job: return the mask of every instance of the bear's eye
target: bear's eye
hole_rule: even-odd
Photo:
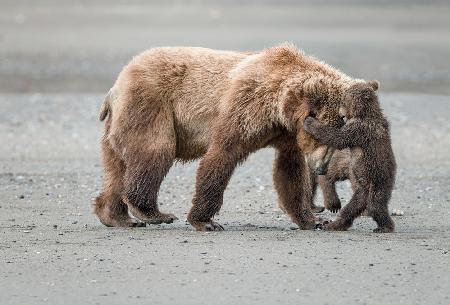
[[[349,119],[345,116],[341,117],[341,118],[344,122],[345,124],[348,120]]]
[[[344,126],[346,121],[345,117],[343,116],[338,116],[338,117],[335,121],[334,125],[338,128],[340,128]]]

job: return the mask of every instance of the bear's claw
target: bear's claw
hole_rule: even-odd
[[[197,222],[193,224],[197,231],[224,231],[224,227],[218,223],[211,220],[212,221],[206,222]]]

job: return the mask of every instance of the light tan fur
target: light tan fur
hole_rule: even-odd
[[[332,150],[320,144],[302,129],[304,120],[311,113],[324,123],[340,127],[342,123],[338,112],[341,100],[350,86],[361,81],[353,79],[328,65],[304,54],[290,43],[255,53],[247,53],[183,47],[151,49],[134,58],[122,71],[107,97],[101,111],[100,119],[107,119],[104,141],[124,164],[124,174],[115,178],[123,180],[123,189],[112,190],[105,184],[105,193],[120,193],[122,197],[121,205],[127,205],[135,216],[145,222],[170,222],[177,218],[172,215],[159,212],[156,203],[157,193],[161,182],[174,160],[188,161],[203,157],[197,177],[197,187],[189,220],[198,230],[221,229],[211,218],[221,207],[223,192],[235,166],[257,149],[268,146],[275,147],[279,154],[275,168],[274,179],[285,208],[293,220],[303,228],[309,228],[315,222],[310,210],[311,201],[310,190],[305,188],[304,156],[312,170],[323,170],[332,155]],[[109,217],[103,215],[108,203],[100,195],[95,210],[100,219]],[[289,169],[279,162],[292,162],[293,169]],[[295,182],[301,186],[288,186]],[[291,177],[286,175],[291,170]]]

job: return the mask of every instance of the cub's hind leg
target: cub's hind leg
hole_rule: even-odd
[[[326,209],[322,206],[319,206],[315,205],[314,200],[316,196],[317,188],[317,184],[318,184],[317,180],[319,177],[320,176],[316,176],[313,172],[312,174],[311,170],[307,167],[304,169],[309,171],[308,172],[311,190],[312,191],[311,210],[314,213],[320,213],[324,211]]]
[[[320,175],[322,176],[318,176],[318,178],[319,184],[323,194],[325,208],[334,213],[337,213],[341,208],[341,204],[340,200],[336,191],[336,184],[335,184],[337,180],[333,177],[328,175]]]
[[[326,175],[318,176],[319,185],[323,192],[324,204],[325,208],[329,210],[334,213],[337,213],[341,208],[341,202],[338,195],[336,191],[336,182],[345,180],[349,179],[350,173],[350,151],[347,149],[343,150],[339,150],[335,151],[329,165]]]
[[[124,163],[112,148],[109,142],[106,138],[103,138],[101,144],[103,156],[103,161],[105,173],[103,189],[100,195],[97,197],[93,206],[94,212],[102,223],[107,226],[120,227],[126,227],[145,226],[145,223],[140,222],[130,217],[128,213],[128,207],[122,200],[121,196],[123,191],[123,180],[125,172],[125,165]]]
[[[388,233],[393,232],[395,228],[395,224],[393,220],[389,214],[388,207],[388,202],[390,198],[390,192],[382,190],[372,192],[370,197],[369,204],[367,209],[368,215],[372,217],[379,227],[373,230],[374,232],[379,233]]]
[[[367,205],[368,195],[368,190],[361,188],[357,188],[354,193],[349,203],[342,209],[338,215],[337,219],[326,226],[326,230],[344,231],[351,227],[353,223],[354,219],[361,215],[361,214],[365,209]]]

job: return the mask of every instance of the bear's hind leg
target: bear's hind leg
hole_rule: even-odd
[[[127,205],[133,215],[142,221],[151,224],[171,223],[178,218],[172,214],[164,213],[159,211],[157,200],[160,186],[162,182],[172,165],[175,159],[175,150],[176,140],[174,135],[173,126],[168,126],[163,121],[159,127],[157,118],[154,123],[154,127],[128,141],[125,150],[125,160],[126,168],[124,184],[125,190],[124,194],[122,198]]]
[[[178,218],[172,214],[168,214],[160,212],[158,207],[157,200],[159,189],[162,182],[174,161],[174,151],[167,147],[159,147],[146,152],[145,154],[141,153],[137,154],[133,160],[127,160],[127,168],[125,176],[125,193],[122,199],[128,206],[132,214],[140,220],[147,223],[152,224],[171,223]]]
[[[129,216],[127,205],[122,201],[121,196],[123,189],[123,180],[125,172],[125,164],[114,151],[107,139],[104,138],[101,143],[102,149],[105,174],[103,191],[101,193],[96,199],[93,205],[94,212],[98,217],[101,223],[107,226],[114,227],[128,227],[145,226],[145,224],[134,219]]]

